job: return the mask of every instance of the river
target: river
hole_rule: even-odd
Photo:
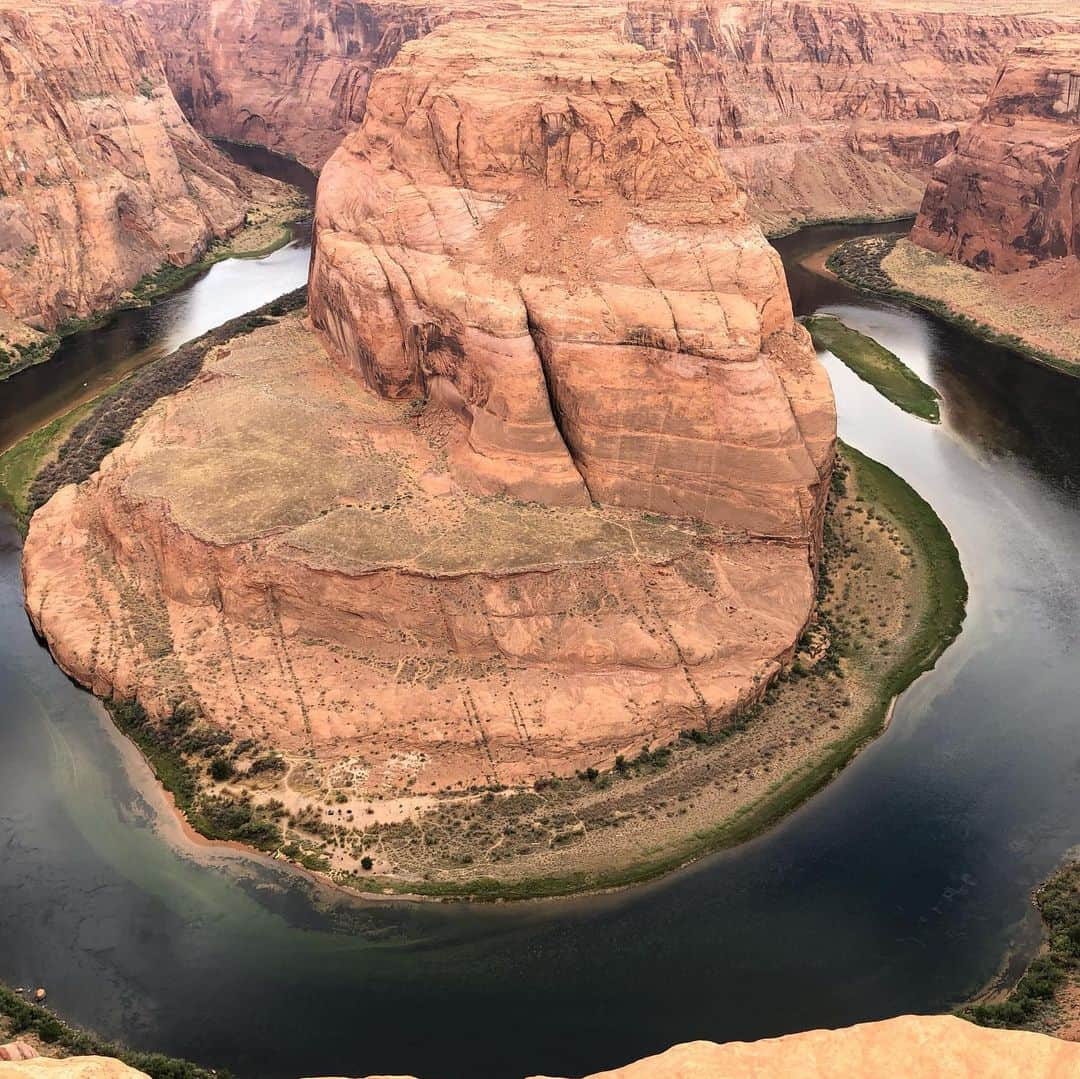
[[[943,394],[943,423],[936,428],[901,412],[829,356],[843,438],[897,470],[935,506],[955,537],[972,589],[965,631],[936,667],[902,696],[890,729],[820,794],[761,838],[654,883],[618,894],[547,903],[475,906],[352,901],[264,858],[195,843],[184,836],[138,754],[115,732],[96,703],[63,676],[35,640],[21,608],[17,535],[9,529],[0,564],[0,981],[44,986],[60,1015],[103,1034],[260,1078],[409,1072],[431,1079],[567,1075],[613,1066],[692,1038],[745,1039],[951,1006],[992,978],[1009,953],[1021,962],[1039,937],[1028,893],[1080,839],[1080,708],[1075,661],[1080,593],[1080,384],[985,346],[921,314],[867,299],[799,268],[799,258],[836,237],[869,230],[819,228],[780,241],[798,311],[831,310],[878,338]]]

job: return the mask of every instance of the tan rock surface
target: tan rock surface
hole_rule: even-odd
[[[187,123],[168,87],[152,38],[136,15],[94,0],[20,4],[6,0],[0,7],[0,60],[4,69],[0,106],[0,308],[8,315],[44,327],[112,305],[124,291],[165,262],[184,265],[196,259],[213,239],[221,237],[243,224],[246,210],[268,186],[235,166],[205,142]]]
[[[1066,259],[1073,263],[1080,254],[1080,34],[1058,34],[1018,46],[1005,62],[984,107],[962,137],[955,152],[939,162],[930,181],[912,237],[915,243],[978,269],[1008,273],[1027,269],[1049,260]]]
[[[8,1063],[0,1062],[0,1078],[5,1079],[148,1079],[146,1073],[134,1069],[113,1058],[89,1056],[57,1059],[53,1058],[39,1057],[23,1061]]]

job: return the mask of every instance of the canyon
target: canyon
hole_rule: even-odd
[[[842,1074],[846,1079],[878,1079],[898,1072],[912,1079],[1010,1079],[1021,1074],[1036,1079],[1063,1079],[1080,1068],[1080,1044],[1059,1041],[1038,1033],[982,1029],[951,1016],[905,1016],[837,1030],[815,1030],[757,1042],[717,1044],[702,1040],[675,1046],[664,1052],[585,1079],[689,1079],[696,1076],[722,1076],[726,1079],[751,1079],[796,1073],[802,1079],[824,1079]],[[5,1064],[0,1056],[0,1076],[13,1079],[144,1079],[146,1074],[106,1057],[75,1057],[56,1060],[38,1056]]]
[[[0,51],[6,76],[0,115],[0,341],[4,375],[27,361],[46,358],[54,339],[47,335],[59,325],[112,306],[144,277],[165,265],[183,265],[198,259],[211,243],[237,231],[267,204],[288,201],[283,186],[248,173],[226,159],[190,127],[170,91],[151,35],[136,15],[105,4],[74,2],[0,7]]]
[[[634,757],[688,729],[717,730],[760,696],[793,652],[812,610],[836,418],[829,384],[792,312],[780,260],[745,213],[745,200],[690,117],[668,66],[614,31],[610,12],[561,3],[514,20],[451,22],[406,45],[372,83],[364,121],[324,166],[317,204],[309,311],[268,318],[209,351],[191,387],[157,403],[81,487],[65,486],[32,517],[23,560],[27,610],[64,670],[102,696],[139,701],[159,722],[195,721],[251,755],[281,753],[258,797],[300,815],[314,791],[332,792],[345,817],[364,811],[408,815],[444,792],[520,786]],[[337,868],[359,857],[339,851]]]
[[[1019,0],[996,0],[974,12],[955,0],[844,2],[722,3],[631,0],[610,10],[611,25],[621,37],[667,56],[675,67],[694,123],[718,149],[726,169],[751,197],[751,214],[767,229],[778,232],[812,220],[909,215],[917,211],[932,164],[955,146],[961,128],[978,113],[1004,55],[1018,42],[1080,24],[1070,2],[1049,0],[1035,9]],[[507,20],[529,5],[506,3],[483,9],[450,0],[365,3],[343,0],[321,5],[311,0],[182,0],[126,0],[154,27],[174,92],[199,131],[268,146],[319,170],[342,139],[363,117],[372,74],[392,61],[403,44],[452,19]]]

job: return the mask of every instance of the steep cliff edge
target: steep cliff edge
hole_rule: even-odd
[[[836,1030],[816,1030],[753,1042],[716,1043],[700,1041],[677,1045],[663,1053],[612,1070],[592,1075],[585,1079],[694,1079],[708,1076],[739,1079],[796,1075],[801,1079],[885,1079],[898,1074],[910,1079],[1014,1079],[1020,1075],[1035,1079],[1063,1079],[1080,1069],[1080,1045],[1029,1032],[984,1029],[949,1016],[903,1016]],[[0,1076],[13,1079],[145,1079],[145,1074],[105,1058],[77,1057],[55,1061],[41,1058],[0,1065]]]
[[[993,0],[972,14],[960,0],[788,0],[767,4],[697,0],[622,0],[612,10],[616,32],[673,59],[696,125],[720,150],[726,169],[752,197],[751,210],[759,222],[777,230],[805,220],[915,213],[932,164],[954,146],[959,126],[976,115],[1004,54],[1017,42],[1080,23],[1070,0],[1046,0],[1035,12],[1022,0]],[[333,0],[323,5],[311,0],[125,0],[148,18],[160,43],[173,90],[200,131],[284,150],[317,169],[363,116],[372,73],[391,62],[404,42],[423,35],[450,17],[503,20],[529,4],[470,5],[459,0]]]
[[[1063,22],[1078,23],[1073,5],[1058,0],[1034,10],[1021,0],[978,5],[892,0],[857,2],[714,3],[709,0],[628,0],[632,38],[673,58],[696,123],[717,144],[727,170],[751,196],[753,214],[768,227],[783,228],[810,219],[893,216],[916,211],[931,165],[954,146],[960,125],[976,115],[1004,55],[1019,41],[1058,30]]]
[[[197,381],[153,407],[87,483],[61,489],[32,519],[23,557],[27,609],[64,669],[103,696],[138,701],[171,731],[193,726],[252,780],[251,755],[277,754],[248,795],[326,833],[311,791],[328,789],[349,840],[327,849],[331,869],[355,870],[366,850],[356,826],[406,818],[448,791],[474,800],[484,788],[532,792],[534,782],[638,757],[686,729],[719,730],[762,694],[795,647],[811,612],[836,425],[831,390],[803,329],[794,323],[781,267],[708,143],[693,126],[669,66],[618,35],[619,11],[561,3],[530,15],[448,23],[405,47],[373,81],[365,121],[325,166],[318,195],[309,325],[290,314],[210,350]]]
[[[207,144],[188,124],[170,92],[152,39],[136,14],[91,0],[45,4],[5,2],[0,8],[0,62],[5,72],[0,100],[0,304],[4,316],[46,329],[114,304],[124,291],[164,263],[185,264],[196,259],[213,239],[222,237],[243,225],[248,207],[276,193],[276,186],[244,172]]]
[[[1058,34],[1018,46],[1004,63],[982,110],[960,139],[956,151],[937,163],[911,237],[916,244],[978,269],[1006,273],[1030,268],[1046,260],[1080,258],[1080,34]]]

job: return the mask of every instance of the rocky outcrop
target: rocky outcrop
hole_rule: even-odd
[[[1006,273],[1029,269],[1045,261],[1080,257],[1080,34],[1058,34],[1018,46],[1004,63],[983,109],[962,137],[956,151],[942,160],[933,172],[912,237],[914,243],[978,269]]]
[[[470,490],[562,505],[607,504],[700,520],[725,529],[807,542],[816,532],[834,428],[831,394],[792,315],[780,261],[744,212],[742,198],[687,115],[680,89],[665,65],[619,37],[603,20],[572,11],[566,28],[526,17],[493,29],[472,20],[453,21],[408,47],[373,83],[366,119],[326,165],[320,183],[310,295],[312,320],[332,356],[384,397],[433,399],[460,416],[465,434],[450,458],[454,479]]]
[[[293,156],[313,170],[319,170],[347,133],[362,121],[372,74],[392,61],[403,43],[426,33],[445,16],[448,0],[328,0],[127,0],[154,28],[170,83],[184,110],[202,133],[241,142],[251,142]]]
[[[564,2],[511,20],[450,22],[407,46],[373,81],[365,121],[328,162],[319,185],[308,327],[292,315],[214,350],[194,385],[157,405],[87,484],[62,489],[32,519],[23,557],[27,609],[64,669],[100,694],[137,698],[159,718],[184,705],[239,742],[270,742],[300,774],[261,795],[296,801],[296,791],[328,782],[362,799],[393,795],[413,809],[441,790],[523,784],[612,761],[689,728],[716,728],[763,692],[798,640],[810,613],[836,424],[831,389],[802,327],[795,325],[779,259],[744,213],[743,200],[687,114],[679,86],[666,64],[620,36],[618,13]]]
[[[1060,1041],[1043,1034],[1022,1031],[985,1029],[951,1016],[904,1016],[837,1030],[817,1030],[749,1043],[735,1042],[724,1044],[700,1041],[678,1045],[665,1052],[610,1071],[590,1075],[585,1079],[692,1079],[709,1076],[727,1079],[752,1079],[790,1075],[805,1079],[882,1079],[899,1074],[908,1079],[1010,1079],[1063,1079],[1080,1071],[1080,1044]],[[103,1058],[74,1058],[64,1061],[37,1060],[10,1066],[0,1064],[0,1076],[12,1079],[36,1079],[40,1076],[64,1079],[141,1079],[144,1074]]]
[[[810,219],[915,213],[932,164],[954,146],[959,128],[977,113],[1004,54],[1018,42],[1080,23],[1070,0],[1047,0],[1034,14],[1023,0],[995,0],[974,12],[956,2],[793,0],[767,4],[674,0],[623,0],[612,7],[613,25],[621,35],[673,59],[695,124],[719,148],[726,169],[752,197],[751,211],[759,221],[775,229]],[[158,35],[173,91],[202,132],[269,145],[318,168],[362,118],[372,74],[392,61],[401,46],[452,17],[502,20],[529,6],[508,1],[486,7],[449,0],[332,0],[328,3],[299,0],[125,0],[148,18]]]
[[[0,61],[4,71],[0,113],[0,307],[6,315],[48,328],[113,304],[127,288],[164,263],[187,264],[199,256],[213,239],[227,234],[244,223],[246,209],[264,192],[265,184],[248,176],[207,144],[188,124],[170,92],[153,41],[137,16],[104,3],[67,0],[46,5],[5,3],[0,7]]]
[[[960,126],[976,114],[1006,52],[1019,42],[1077,22],[1072,3],[1041,4],[1036,13],[1024,2],[971,5],[879,0],[867,3],[791,0],[782,3],[628,0],[632,38],[673,58],[696,124],[717,144],[728,172],[751,194],[754,215],[771,227],[784,227],[804,220],[905,214],[917,209],[931,165],[954,146]]]

